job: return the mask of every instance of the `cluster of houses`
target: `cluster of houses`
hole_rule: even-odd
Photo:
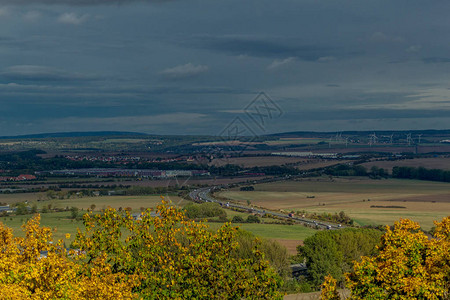
[[[15,209],[16,208],[10,208],[10,206],[8,205],[4,206],[0,206],[0,213],[13,213]]]
[[[109,156],[99,155],[66,155],[65,158],[69,160],[76,161],[96,161],[112,163],[121,164],[126,164],[130,162],[140,162],[157,163],[161,163],[180,162],[185,161],[190,162],[195,160],[191,156],[185,157],[159,158],[152,158],[136,156],[131,156],[113,155]]]
[[[336,153],[323,153],[303,152],[274,152],[270,154],[276,156],[300,157],[313,158],[330,158],[334,159],[338,157],[338,154]]]
[[[182,177],[199,176],[208,176],[211,174],[206,170],[158,170],[136,169],[103,168],[88,168],[84,169],[77,169],[57,170],[40,172],[36,172],[37,175],[48,175],[71,176],[86,176],[109,177],[133,177],[156,178]]]
[[[9,176],[0,176],[0,181],[22,181],[35,180],[38,178],[34,175],[26,174],[22,174],[20,175],[15,177]]]

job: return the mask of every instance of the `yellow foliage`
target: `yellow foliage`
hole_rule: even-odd
[[[440,222],[435,222],[436,227],[434,237],[430,239],[420,230],[419,224],[405,219],[395,223],[393,231],[388,226],[378,247],[379,253],[376,257],[363,257],[361,262],[355,262],[353,273],[347,274],[347,287],[352,291],[352,299],[449,299],[450,277],[450,218],[446,217]]]
[[[104,260],[99,259],[89,265],[80,259],[76,260],[71,259],[62,245],[62,241],[53,242],[50,228],[40,227],[40,216],[36,215],[23,226],[25,233],[25,238],[18,237],[14,238],[11,230],[0,223],[0,299],[71,299],[75,300],[88,299],[134,299],[138,297],[131,290],[136,284],[133,277],[127,277],[121,273],[114,274]]]
[[[320,300],[338,300],[341,298],[340,297],[337,291],[336,286],[337,281],[331,275],[327,275],[323,284],[322,283]]]

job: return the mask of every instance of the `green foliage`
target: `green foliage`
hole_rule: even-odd
[[[246,222],[249,223],[260,223],[261,221],[258,216],[254,215],[249,215],[247,218]]]
[[[186,216],[191,219],[197,219],[217,217],[222,217],[222,218],[226,217],[226,213],[224,209],[221,208],[219,204],[211,202],[206,202],[208,203],[203,203],[199,204],[195,203],[191,203],[185,206],[184,209]]]
[[[76,219],[78,217],[78,213],[79,209],[76,207],[71,207],[70,210],[71,214],[71,218],[74,219]]]
[[[309,293],[314,291],[314,290],[311,284],[302,278],[287,278],[283,283],[281,290],[285,292],[290,294],[295,293]]]
[[[254,187],[252,186],[244,186],[240,188],[240,191],[254,191]]]
[[[231,222],[234,223],[244,223],[245,221],[243,217],[237,215],[233,217]]]
[[[19,203],[17,203],[16,206],[15,214],[18,215],[22,215],[29,214],[29,210],[27,205],[25,203],[21,202]]]
[[[350,228],[348,229],[319,232],[304,240],[304,245],[298,247],[298,254],[300,259],[306,259],[308,270],[308,280],[316,287],[323,283],[325,276],[330,275],[338,280],[338,283],[343,284],[344,280],[344,273],[352,270],[354,260],[358,261],[362,255],[372,255],[376,251],[375,247],[383,232],[372,229],[354,229]]]
[[[426,180],[435,181],[450,182],[450,171],[438,169],[427,169],[423,167],[417,167],[419,168],[411,167],[402,167],[394,166],[392,172],[392,178],[400,178],[413,179]]]
[[[364,166],[358,165],[341,164],[336,166],[327,168],[324,173],[328,175],[339,176],[366,176],[369,174]]]
[[[388,173],[385,169],[377,167],[378,166],[372,166],[371,168],[370,177],[373,178],[377,179],[382,178],[386,178],[388,177]]]
[[[343,274],[341,267],[343,260],[343,255],[341,251],[339,251],[337,243],[328,232],[323,231],[305,240],[304,245],[297,248],[300,256],[306,259],[308,270],[308,280],[317,288],[323,281],[325,276],[329,274],[336,278],[342,278]]]
[[[236,258],[245,259],[255,258],[254,249],[257,248],[264,254],[264,258],[268,260],[270,264],[283,279],[287,280],[290,274],[289,261],[290,256],[286,248],[274,240],[262,239],[258,238],[250,232],[241,229],[237,232],[237,236],[236,240],[239,246],[234,250],[233,254]]]
[[[300,215],[304,215],[308,218],[313,219],[332,222],[347,225],[353,225],[354,221],[343,211],[341,211],[338,213],[333,213],[335,214],[323,212],[324,213],[318,213],[312,212],[314,213],[309,213],[305,211],[301,211],[297,213]]]

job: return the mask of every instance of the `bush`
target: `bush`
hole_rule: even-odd
[[[71,219],[76,219],[78,217],[78,213],[79,209],[76,207],[72,207],[70,208],[71,214]]]
[[[344,281],[344,273],[352,270],[354,261],[359,261],[363,255],[371,255],[376,253],[376,247],[383,232],[373,229],[357,229],[349,228],[340,230],[324,231],[319,232],[312,236],[305,239],[304,245],[298,247],[299,260],[306,259],[306,263],[308,268],[308,281],[316,287],[320,286],[326,276],[331,274],[342,286]]]
[[[234,216],[231,222],[234,223],[243,223],[246,221],[240,216],[236,216],[238,215]]]
[[[290,277],[291,273],[289,265],[291,264],[289,260],[290,256],[285,247],[276,241],[260,238],[245,230],[239,229],[236,240],[239,246],[234,250],[233,254],[236,258],[247,259],[254,258],[255,256],[254,249],[256,248],[264,254],[264,258],[268,260],[270,265],[274,268],[279,275],[286,280]]]
[[[225,210],[221,208],[219,204],[210,202],[206,202],[208,203],[196,204],[198,203],[192,203],[185,206],[184,209],[186,216],[191,219],[198,219],[215,217],[219,217],[226,218],[226,214]]]
[[[25,203],[20,202],[22,203],[17,203],[16,206],[15,214],[18,215],[24,215],[29,213],[30,212],[28,208],[25,204]]]
[[[241,191],[254,191],[254,187],[252,186],[243,186],[245,187],[241,187],[240,190]]]
[[[259,223],[261,222],[258,216],[254,215],[249,215],[247,218],[247,223]]]

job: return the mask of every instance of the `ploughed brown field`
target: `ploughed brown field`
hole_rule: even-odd
[[[275,240],[282,245],[285,246],[288,251],[289,254],[292,255],[296,255],[297,253],[297,246],[302,245],[303,245],[303,241],[301,240],[282,239],[277,239],[279,238],[275,239],[273,240]]]

